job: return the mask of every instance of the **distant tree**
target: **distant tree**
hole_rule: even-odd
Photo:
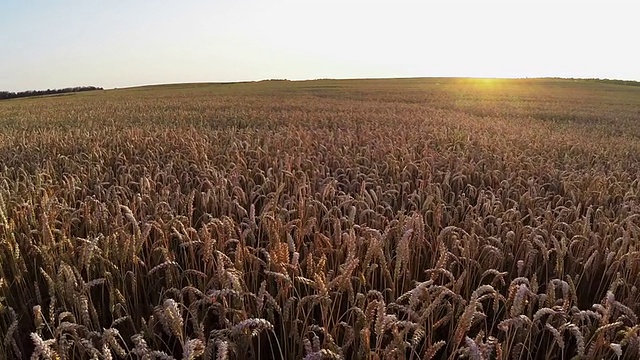
[[[20,92],[16,92],[0,91],[0,100],[29,97],[35,96],[52,95],[58,94],[78,92],[100,90],[104,89],[100,87],[90,86],[81,86],[83,87],[78,87],[59,89],[35,90],[29,90]]]

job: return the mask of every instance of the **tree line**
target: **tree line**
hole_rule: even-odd
[[[59,94],[79,92],[87,91],[100,90],[104,89],[100,87],[90,86],[81,86],[79,87],[71,87],[60,89],[34,90],[29,90],[20,92],[16,92],[0,91],[0,100],[29,97],[38,96]]]

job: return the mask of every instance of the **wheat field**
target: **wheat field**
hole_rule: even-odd
[[[504,80],[458,79],[406,79],[398,80],[324,80],[301,82],[275,81],[238,84],[178,84],[3,101],[0,106],[0,359],[635,359],[640,358],[640,179],[640,87],[605,82],[550,79]]]

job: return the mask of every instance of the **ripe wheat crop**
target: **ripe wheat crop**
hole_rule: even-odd
[[[0,359],[342,359],[637,359],[640,355],[640,241],[640,87],[567,80],[517,80],[409,79],[178,85],[0,101]]]

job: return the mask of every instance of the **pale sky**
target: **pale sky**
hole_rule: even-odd
[[[93,0],[0,0],[0,90],[15,91],[90,85],[108,88],[160,83],[236,81],[275,78],[299,79],[334,78],[450,76],[496,77],[577,77],[640,80],[640,26],[638,1],[610,0],[589,1],[559,0],[460,0],[386,1],[332,0],[313,1],[245,0],[178,1],[124,0],[101,1]]]

